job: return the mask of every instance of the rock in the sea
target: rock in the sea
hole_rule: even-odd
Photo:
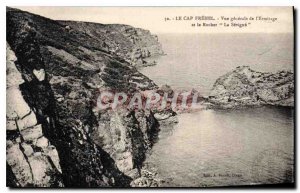
[[[289,71],[282,71],[275,73],[270,73],[258,72],[251,69],[247,66],[241,66],[217,79],[214,85],[209,97],[209,101],[213,107],[222,108],[237,108],[247,106],[272,105],[280,106],[293,107],[294,105],[294,74]]]

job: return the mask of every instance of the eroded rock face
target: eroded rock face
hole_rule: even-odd
[[[151,111],[145,111],[141,110],[136,112],[135,111],[121,110],[116,111],[108,111],[102,114],[99,118],[99,127],[93,131],[92,137],[96,143],[112,156],[120,170],[129,176],[136,175],[136,173],[131,171],[136,168],[140,168],[143,161],[144,161],[146,152],[150,149],[153,143],[153,136],[157,134],[158,130],[158,122],[154,117]]]
[[[17,59],[14,53],[10,48],[8,44],[7,46],[7,105],[7,131],[6,154],[7,166],[15,180],[14,186],[28,187],[32,186],[45,187],[59,187],[63,186],[61,175],[60,163],[56,148],[52,145],[44,135],[43,128],[43,124],[39,123],[36,117],[34,110],[28,106],[24,99],[19,86],[25,82],[15,65]]]
[[[90,36],[89,32],[77,30],[71,26],[67,27],[59,22],[18,10],[7,8],[7,41],[15,55],[15,69],[8,68],[8,74],[16,72],[20,73],[8,77],[7,86],[8,107],[7,114],[8,118],[7,129],[8,134],[7,151],[8,172],[10,176],[7,184],[11,186],[55,186],[78,187],[129,186],[133,179],[140,175],[139,171],[147,150],[151,147],[154,135],[158,130],[158,124],[151,111],[134,111],[126,109],[117,112],[113,111],[97,111],[97,98],[101,90],[110,90],[131,93],[154,89],[158,87],[149,79],[137,71],[127,60],[124,54],[131,48],[124,44],[120,44],[121,54],[106,51],[106,46],[102,44],[101,36]],[[30,162],[41,169],[31,168]],[[118,40],[115,36],[109,41]],[[121,34],[118,30],[113,34]],[[47,161],[51,160],[49,165]]]
[[[216,81],[210,94],[209,100],[215,107],[226,108],[231,108],[247,106],[271,105],[293,107],[294,105],[294,73],[287,71],[282,71],[275,73],[267,73],[257,72],[251,69],[247,66],[241,66],[243,67],[238,67],[234,70],[221,77]]]

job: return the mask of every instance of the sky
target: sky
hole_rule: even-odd
[[[107,24],[127,24],[136,27],[147,29],[156,34],[167,33],[293,33],[293,7],[14,7],[16,8],[43,16],[56,20],[67,20],[86,21]],[[246,23],[248,27],[237,27],[237,25],[231,28],[231,21],[225,21],[230,27],[224,27],[224,21],[221,17],[241,17],[243,18],[247,16],[248,20],[232,21],[236,23],[238,22],[242,24]],[[215,20],[211,22],[212,21],[195,20],[195,18],[199,18],[203,16],[213,16]],[[257,20],[255,19],[260,16],[266,18],[277,18],[276,22]],[[216,27],[208,26],[203,27],[204,22],[208,25],[211,23],[223,24]],[[202,26],[194,27],[191,25],[193,24],[197,25],[197,23],[201,24]],[[249,20],[251,16],[255,20],[249,21]],[[175,20],[177,18],[181,17],[181,20]],[[165,18],[169,18],[169,21],[165,21]]]

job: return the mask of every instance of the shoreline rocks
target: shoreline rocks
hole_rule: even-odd
[[[165,180],[161,179],[158,177],[156,172],[152,172],[146,169],[142,169],[141,172],[141,176],[135,179],[131,182],[131,187],[138,187],[136,188],[145,187],[160,187],[164,181]]]

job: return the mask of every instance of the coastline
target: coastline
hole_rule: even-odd
[[[164,54],[162,47],[156,36],[145,30],[125,25],[107,25],[85,22],[63,21],[56,21],[15,9],[7,8],[8,27],[7,48],[8,105],[7,116],[7,165],[10,170],[13,181],[8,183],[13,187],[26,187],[31,186],[46,187],[158,187],[168,179],[159,179],[154,167],[142,166],[158,139],[157,136],[162,128],[178,123],[178,115],[186,113],[195,113],[191,111],[168,111],[160,114],[152,110],[145,110],[135,111],[124,109],[118,112],[99,110],[96,106],[98,93],[107,90],[122,91],[132,93],[159,89],[155,81],[139,72],[140,68],[156,65],[157,58]],[[250,67],[239,67],[217,79],[211,93],[207,97],[199,96],[199,104],[203,106],[196,111],[203,111],[210,109],[233,109],[255,107],[262,107],[267,105],[294,108],[294,81],[292,72],[267,73],[255,72]],[[36,170],[37,165],[42,165],[45,170]],[[167,87],[167,92],[173,92],[172,88]],[[37,176],[41,177],[34,180],[31,176]],[[17,99],[23,103],[16,103]]]

